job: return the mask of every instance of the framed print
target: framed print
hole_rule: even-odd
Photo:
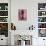
[[[27,9],[19,9],[18,12],[18,19],[21,20],[27,20]]]

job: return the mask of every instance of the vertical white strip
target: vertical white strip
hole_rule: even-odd
[[[21,46],[25,46],[25,41],[23,40],[21,40]]]
[[[14,45],[14,31],[15,30],[11,31],[11,45]]]

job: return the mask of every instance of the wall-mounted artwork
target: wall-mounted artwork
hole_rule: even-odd
[[[18,19],[21,20],[27,20],[27,9],[19,9],[18,12]]]

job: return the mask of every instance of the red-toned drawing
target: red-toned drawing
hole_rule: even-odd
[[[18,12],[18,19],[21,20],[27,20],[27,9],[19,9]]]

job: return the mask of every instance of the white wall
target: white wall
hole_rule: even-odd
[[[36,25],[37,21],[37,2],[30,0],[31,1],[27,0],[12,0],[11,3],[11,23],[12,21],[15,25],[18,31],[19,30],[26,30],[30,27],[28,26],[31,26],[32,24],[35,25],[36,28],[37,23]],[[27,21],[19,21],[18,18],[18,9],[27,9]]]
[[[13,25],[15,25],[17,30],[15,31],[20,30],[23,30],[24,31],[29,29],[27,28],[33,24],[35,27],[35,31],[34,29],[35,34],[33,33],[34,38],[32,39],[33,45],[34,46],[43,46],[44,45],[43,42],[44,44],[43,39],[44,38],[38,38],[38,29],[37,31],[38,23],[38,17],[37,19],[38,15],[38,3],[46,3],[46,0],[11,0],[11,22],[15,24]],[[18,9],[27,9],[27,21],[19,21],[18,18]],[[39,45],[42,44],[43,44],[43,45]],[[18,31],[18,32],[19,32],[20,31]],[[39,43],[39,44],[38,45],[38,43]]]

